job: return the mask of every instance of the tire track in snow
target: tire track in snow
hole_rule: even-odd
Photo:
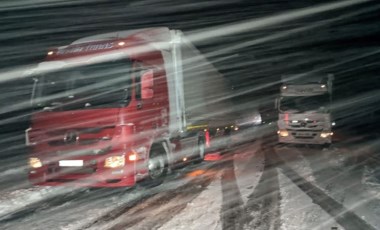
[[[95,220],[81,227],[80,229],[125,229],[129,228],[136,229],[157,229],[167,222],[186,207],[188,203],[198,196],[214,179],[223,166],[224,160],[201,169],[202,173],[184,184],[161,192],[154,189],[141,197],[130,202],[121,205],[106,213]]]
[[[261,141],[254,141],[256,142],[247,146],[244,146],[238,150],[238,152],[234,156],[234,166],[237,183],[241,193],[244,204],[246,204],[249,196],[257,185],[259,181],[264,170],[264,163],[265,165],[264,155],[260,148],[261,144]]]
[[[273,154],[268,147],[266,143],[263,143],[261,147],[265,157],[265,161],[264,170],[259,182],[252,194],[249,197],[247,204],[245,208],[245,218],[243,222],[243,229],[258,229],[262,230],[271,229],[272,230],[279,229],[280,225],[280,209],[279,205],[280,201],[280,195],[278,177],[276,168],[277,162],[273,157]]]
[[[5,216],[0,217],[0,225],[8,224],[9,223],[14,221],[18,221],[22,219],[24,219],[33,214],[42,211],[55,207],[62,205],[73,200],[77,200],[78,199],[83,198],[83,190],[76,190],[70,192],[66,194],[58,194],[42,200],[33,203],[27,206],[12,213],[4,215]]]
[[[230,152],[226,152],[221,161],[209,167],[206,171],[203,176],[195,179],[184,185],[173,190],[167,191],[162,194],[153,194],[142,201],[138,201],[122,211],[115,210],[117,214],[113,212],[106,215],[107,219],[100,219],[93,225],[85,227],[88,228],[92,226],[100,227],[98,225],[116,218],[123,219],[119,221],[114,221],[114,224],[110,223],[106,223],[99,229],[124,229],[128,228],[135,229],[156,229],[161,227],[184,209],[186,208],[188,203],[195,199],[201,192],[205,190],[212,181],[222,172],[221,181],[223,203],[221,212],[223,229],[241,229],[241,219],[244,214],[244,203],[241,197],[237,183],[234,169],[233,154]]]
[[[189,183],[174,190],[167,191],[164,194],[157,197],[151,197],[147,199],[142,203],[138,204],[122,214],[119,219],[123,219],[108,229],[113,230],[132,228],[135,229],[157,229],[183,210],[187,205],[190,202],[202,192],[209,185],[216,175],[215,173],[205,173],[207,174]]]
[[[378,221],[379,212],[376,207],[379,207],[379,197],[374,194],[369,193],[362,182],[362,178],[364,166],[368,162],[362,161],[355,163],[351,162],[353,154],[362,155],[360,149],[356,149],[353,151],[347,148],[340,147],[340,148],[325,149],[318,151],[306,152],[302,150],[302,153],[310,165],[319,187],[337,201],[356,214],[373,226],[379,229],[379,219]],[[321,158],[317,157],[322,154],[325,157]],[[358,154],[354,152],[358,150]]]
[[[353,212],[349,210],[340,203],[331,197],[325,192],[312,183],[308,181],[300,175],[288,165],[286,161],[279,156],[274,150],[272,150],[273,154],[277,160],[281,164],[278,166],[282,169],[282,173],[285,175],[304,192],[312,199],[314,203],[318,205],[335,219],[335,221],[347,230],[355,230],[359,229],[364,230],[372,230],[376,229],[362,219]]]
[[[229,230],[234,229],[279,229],[279,215],[280,217],[279,206],[279,189],[277,177],[277,172],[273,165],[275,165],[271,157],[266,157],[265,161],[264,170],[259,181],[254,190],[248,197],[248,201],[245,205],[241,193],[237,184],[237,179],[235,173],[234,164],[232,160],[226,163],[226,167],[223,172],[221,180],[222,187],[223,201],[221,214],[221,218],[223,225],[223,229]],[[256,158],[252,157],[247,165],[247,167],[255,165],[254,159]],[[261,143],[261,149],[258,151],[264,151],[264,155],[267,154],[265,149]],[[255,176],[252,174],[247,176]]]
[[[221,213],[222,225],[223,229],[241,229],[241,219],[244,214],[244,203],[239,190],[236,179],[233,161],[232,159],[227,161],[225,165],[221,179],[222,193],[222,206]]]

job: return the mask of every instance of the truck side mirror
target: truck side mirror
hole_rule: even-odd
[[[153,79],[154,73],[153,75],[153,70],[149,70],[145,72],[144,72],[141,77],[141,98],[144,99],[148,99],[153,98],[154,90],[153,92],[153,87],[154,83]]]

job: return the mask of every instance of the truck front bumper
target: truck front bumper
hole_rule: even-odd
[[[31,183],[35,185],[50,186],[58,186],[65,185],[63,186],[86,187],[130,187],[134,186],[136,182],[134,170],[128,170],[127,167],[122,168],[108,169],[97,169],[79,172],[77,172],[77,169],[73,169],[73,172],[63,172],[58,168],[54,168],[57,170],[53,171],[48,167],[41,167],[43,168],[33,169],[29,170],[28,176]]]
[[[327,144],[331,144],[332,140],[332,134],[325,137],[321,137],[321,133],[319,130],[318,132],[314,131],[305,132],[289,131],[288,129],[288,135],[286,136],[278,135],[278,142],[281,143],[305,144],[316,144],[320,145]]]

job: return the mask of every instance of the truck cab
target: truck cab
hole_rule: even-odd
[[[135,38],[126,39],[106,40],[75,43],[68,46],[49,51],[47,60],[39,64],[34,75],[34,86],[32,102],[35,112],[31,119],[31,125],[26,134],[27,144],[30,148],[30,165],[29,178],[33,183],[47,185],[55,185],[66,182],[72,182],[100,187],[132,186],[139,177],[148,174],[150,161],[148,155],[154,139],[164,138],[165,128],[168,124],[168,113],[169,109],[167,84],[164,72],[158,67],[163,66],[163,59],[159,52],[153,49],[144,54],[127,51],[128,46],[140,42]],[[152,173],[157,168],[154,164],[151,169]]]
[[[280,89],[280,97],[276,99],[276,106],[279,114],[277,123],[278,127],[278,141],[281,143],[310,144],[327,145],[331,144],[332,134],[333,136],[332,128],[333,124],[330,111],[332,99],[332,84],[333,76],[329,75],[326,77],[315,77],[313,78],[301,75],[293,75],[291,76],[283,76],[282,82],[283,83]],[[300,80],[304,77],[303,81]]]

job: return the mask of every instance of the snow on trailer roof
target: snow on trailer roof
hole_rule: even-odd
[[[84,43],[94,42],[108,40],[114,40],[126,38],[130,36],[141,36],[145,39],[149,41],[149,40],[153,42],[162,41],[170,41],[171,39],[170,32],[169,28],[165,27],[159,27],[155,28],[151,28],[139,29],[113,32],[90,36],[79,39],[71,43],[71,45],[74,45]]]
[[[296,85],[301,84],[322,84],[327,83],[328,79],[330,76],[330,74],[306,74],[302,73],[304,74],[294,74],[282,75],[281,77],[282,83],[287,84],[292,84]]]
[[[115,53],[118,49],[124,47],[125,42],[126,44],[128,38],[133,37],[150,44],[153,47],[160,50],[165,49],[166,46],[163,46],[163,44],[167,44],[171,42],[171,33],[169,28],[163,27],[159,27],[155,28],[141,29],[136,30],[124,31],[120,31],[96,35],[82,38],[75,41],[68,45],[59,47],[55,49],[48,52],[47,60],[51,61],[56,60],[68,59],[77,57],[93,55],[98,56],[102,53],[104,54],[107,53],[111,55]],[[150,48],[146,46],[142,47],[135,47],[134,53],[138,50],[138,52],[144,52]]]
[[[303,85],[290,85],[285,88],[283,86],[281,89],[281,95],[284,96],[307,96],[320,95],[325,94],[329,92],[326,86],[322,86],[319,84],[307,84]]]

